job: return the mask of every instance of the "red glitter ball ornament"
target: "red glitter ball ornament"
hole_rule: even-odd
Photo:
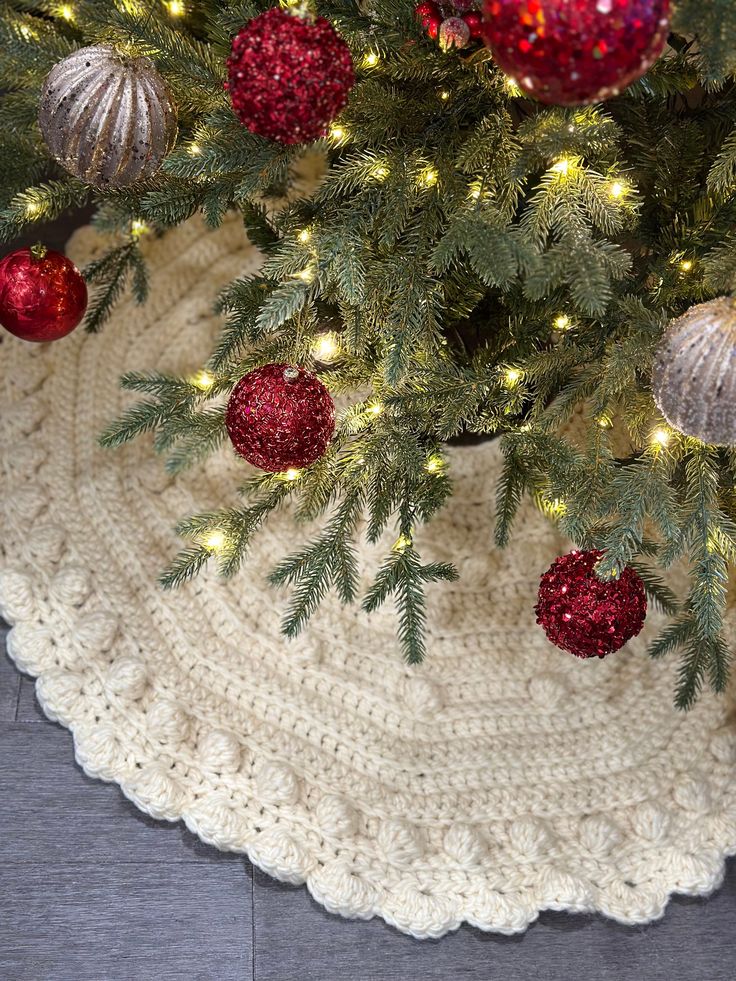
[[[355,79],[351,54],[346,44],[327,19],[320,17],[310,20],[274,7],[252,19],[233,39],[231,54],[227,61],[229,90],[233,108],[241,122],[254,133],[284,144],[310,142],[324,135],[328,124],[339,114],[346,104]]]
[[[0,262],[0,324],[14,335],[27,341],[44,342],[56,340],[70,333],[81,322],[87,307],[87,287],[81,274],[74,264],[62,254],[39,245],[29,248],[21,248],[5,256]]]
[[[562,105],[576,105],[597,102],[614,96],[645,73],[663,51],[669,28],[670,0],[484,0],[484,38],[500,68],[514,79],[523,91],[546,103]]]
[[[603,657],[618,650],[641,631],[646,616],[647,604],[643,583],[637,572],[628,566],[616,580],[600,581],[593,570],[603,554],[600,550],[581,551],[575,550],[556,559],[548,571],[542,576],[535,610],[538,623],[543,626],[549,641],[580,658]]]
[[[328,390],[316,376],[303,368],[282,364],[269,364],[248,373],[239,381],[231,393],[226,412],[226,425],[229,436],[237,452],[251,464],[270,473],[308,466],[324,454],[334,432],[335,418],[334,402]]]

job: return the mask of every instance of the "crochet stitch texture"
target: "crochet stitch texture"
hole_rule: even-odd
[[[171,481],[145,438],[116,452],[100,450],[95,437],[130,398],[117,387],[121,371],[148,367],[188,374],[202,364],[217,326],[210,312],[218,287],[257,266],[259,258],[235,218],[213,233],[196,220],[145,244],[152,269],[152,298],[143,309],[124,301],[101,336],[74,335],[55,345],[33,346],[5,337],[0,388],[3,488],[0,506],[0,612],[11,624],[9,651],[21,669],[37,677],[37,696],[47,715],[73,730],[77,761],[89,775],[118,784],[135,805],[156,818],[184,823],[206,842],[245,854],[269,874],[307,888],[330,911],[364,919],[376,915],[416,937],[437,937],[465,922],[508,934],[525,929],[541,909],[597,910],[628,924],[659,918],[671,893],[706,894],[720,884],[726,855],[736,853],[736,727],[734,691],[719,699],[706,692],[690,714],[672,708],[677,658],[655,663],[644,652],[658,625],[655,613],[640,638],[606,660],[582,663],[550,646],[533,619],[538,576],[569,546],[531,505],[525,505],[512,546],[502,554],[492,544],[492,509],[499,454],[493,443],[448,453],[456,492],[446,509],[419,536],[424,557],[457,562],[462,580],[432,589],[429,660],[415,669],[401,663],[390,610],[369,617],[329,599],[301,638],[289,643],[278,632],[280,597],[264,581],[269,567],[301,542],[303,533],[285,510],[259,536],[245,571],[226,584],[208,572],[175,593],[159,592],[154,579],[178,547],[171,529],[178,516],[232,501],[245,465],[228,447],[204,466]],[[94,232],[84,228],[69,251],[82,263],[103,248]],[[374,550],[360,546],[365,577],[376,567]]]

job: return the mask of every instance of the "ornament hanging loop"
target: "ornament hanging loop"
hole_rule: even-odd
[[[310,0],[281,0],[280,6],[288,13],[313,25],[316,19],[316,15]]]

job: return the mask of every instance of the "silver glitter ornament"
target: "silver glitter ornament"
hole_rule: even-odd
[[[670,424],[680,432],[714,445],[736,445],[736,300],[723,297],[694,306],[671,323],[657,350],[652,375],[652,389],[657,406]]]
[[[46,77],[42,91],[39,115],[39,126],[51,154],[69,172],[86,183],[102,189],[127,187],[156,173],[166,155],[174,145],[177,128],[177,114],[169,88],[149,58],[128,56],[107,45],[96,45],[80,49],[59,62]]]

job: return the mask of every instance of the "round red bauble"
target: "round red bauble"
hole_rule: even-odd
[[[442,14],[437,3],[432,0],[426,0],[415,7],[415,14],[419,19],[422,25],[431,39],[437,39],[443,18]]]
[[[414,7],[415,14],[424,25],[425,18],[437,18],[441,20],[442,16],[438,4],[432,0],[425,0]]]
[[[668,33],[670,0],[484,0],[484,38],[500,68],[514,79],[523,91],[546,103],[565,105],[587,104],[610,98],[643,75],[662,52]]]
[[[274,7],[252,19],[233,39],[231,54],[227,61],[229,90],[233,108],[241,122],[254,133],[284,144],[310,142],[324,135],[327,126],[345,106],[355,80],[351,54],[346,44],[327,19],[320,17],[310,20]]]
[[[600,550],[580,551],[575,550],[558,558],[541,578],[536,608],[537,622],[542,625],[549,640],[557,646],[580,658],[603,657],[618,650],[641,630],[646,616],[647,604],[643,582],[637,572],[628,566],[617,579],[600,581],[595,574],[595,567],[603,554]]]
[[[70,333],[81,321],[87,308],[87,286],[77,267],[64,255],[38,245],[31,248],[21,248],[5,256],[0,262],[0,324],[16,336],[28,341],[43,342],[56,340]]]
[[[472,11],[461,16],[467,25],[470,31],[470,39],[475,40],[481,38],[483,33],[482,18],[478,12]]]
[[[334,402],[328,390],[316,376],[303,368],[282,364],[269,364],[248,373],[239,381],[231,393],[226,412],[226,428],[236,451],[251,464],[269,472],[279,472],[308,466],[324,454],[334,432],[335,420]]]
[[[437,40],[442,22],[440,18],[428,18],[425,25],[427,33],[430,39]]]

